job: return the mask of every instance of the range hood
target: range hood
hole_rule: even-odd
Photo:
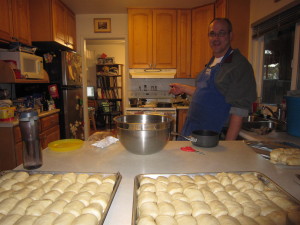
[[[176,69],[129,69],[129,73],[131,76],[131,78],[174,78],[176,74]]]

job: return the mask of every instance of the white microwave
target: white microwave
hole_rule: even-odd
[[[44,78],[43,67],[43,58],[39,56],[23,52],[0,52],[0,60],[7,60],[12,61],[16,63],[16,67],[20,72],[22,77],[26,78],[27,79],[42,79]]]

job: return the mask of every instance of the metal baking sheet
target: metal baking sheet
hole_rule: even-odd
[[[121,174],[119,172],[117,173],[110,173],[92,172],[81,172],[63,171],[38,171],[20,170],[7,170],[5,171],[0,171],[0,177],[7,173],[12,172],[26,172],[29,174],[64,174],[68,173],[83,174],[87,174],[91,175],[96,174],[100,174],[104,176],[115,175],[116,177],[116,181],[112,192],[106,208],[104,212],[103,213],[102,217],[99,222],[99,225],[103,225],[106,217],[111,205],[118,188],[122,178]]]
[[[197,175],[213,175],[215,176],[216,174],[224,172],[224,171],[220,172],[213,172],[193,173],[183,173],[163,174],[141,174],[136,176],[134,180],[133,200],[132,217],[132,225],[136,225],[137,217],[138,219],[137,204],[138,197],[137,194],[137,190],[139,189],[140,185],[140,179],[144,177],[148,177],[156,179],[159,176],[163,176],[168,177],[172,175],[178,175],[176,176],[186,175],[192,177],[193,177]],[[278,191],[284,194],[292,201],[293,201],[300,206],[300,201],[298,200],[278,185],[278,184],[262,173],[254,171],[228,171],[224,173],[235,173],[237,174],[252,173],[261,181],[267,186],[270,187],[274,190],[274,187]]]

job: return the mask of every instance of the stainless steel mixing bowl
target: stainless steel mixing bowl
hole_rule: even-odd
[[[140,115],[124,115],[113,118],[117,126],[118,137],[120,141],[127,150],[135,154],[143,155],[152,154],[162,150],[169,140],[172,123],[172,118],[166,116],[158,115],[149,115],[144,114]]]

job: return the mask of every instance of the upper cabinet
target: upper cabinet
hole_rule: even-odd
[[[42,0],[44,1],[36,0],[30,0],[30,16],[32,41],[37,42],[54,41],[58,43],[71,49],[75,49],[76,43],[76,19],[74,13],[68,8],[59,0]]]
[[[192,11],[192,46],[191,50],[192,54],[191,59],[191,75],[194,79],[199,72],[203,69],[208,62],[212,55],[212,51],[209,45],[208,32],[208,27],[210,23],[214,18],[214,4],[204,6],[195,8]]]
[[[189,9],[180,9],[178,10],[177,11],[177,62],[177,71],[176,78],[191,78],[191,46],[191,10]]]
[[[225,17],[229,18],[232,23],[233,27],[233,34],[232,47],[234,48],[238,48],[245,57],[248,57],[249,32],[250,20],[250,0],[242,0],[244,1],[236,0],[217,0],[215,4],[216,9],[216,17]]]
[[[30,21],[29,16],[29,4],[28,0],[0,0],[1,7],[0,8],[0,40],[8,42],[20,42],[24,44],[31,45]]]
[[[129,35],[129,68],[176,68],[176,60],[177,16],[177,10],[171,9],[128,9]]]

